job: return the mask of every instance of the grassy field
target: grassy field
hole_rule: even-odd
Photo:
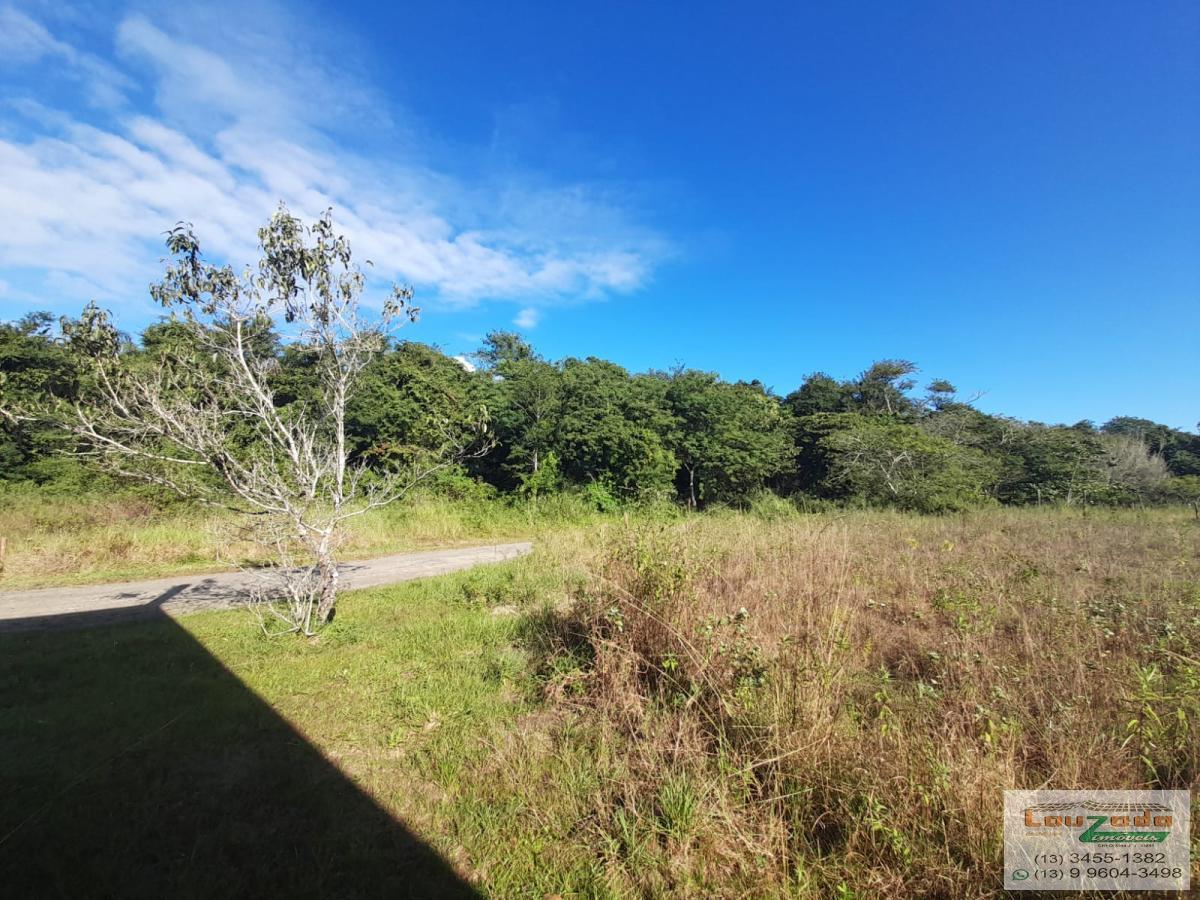
[[[941,519],[878,513],[802,516],[771,508],[670,520],[598,518],[574,527],[542,525],[534,555],[504,566],[345,596],[336,623],[316,640],[266,640],[239,611],[74,632],[0,636],[0,879],[21,896],[52,889],[62,896],[422,896],[949,897],[1000,896],[1000,792],[1008,786],[1200,788],[1200,526],[1185,512],[998,510]]]

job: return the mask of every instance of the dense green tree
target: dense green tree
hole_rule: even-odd
[[[535,503],[540,495],[552,492],[561,487],[561,481],[557,455],[552,451],[547,451],[542,458],[538,469],[523,473],[520,477],[520,490],[523,495],[532,499]]]
[[[626,498],[669,495],[678,462],[663,440],[670,427],[669,414],[661,403],[661,389],[649,379],[632,379],[626,370],[608,361],[590,358],[586,360],[567,359],[562,366],[561,413],[555,427],[554,445],[559,455],[563,475],[577,484],[601,482]]]
[[[901,416],[912,414],[917,405],[906,395],[917,383],[911,376],[918,371],[915,364],[907,360],[889,359],[875,362],[851,385],[853,401],[858,408],[866,412]]]
[[[1190,440],[1186,445],[1170,449],[1163,455],[1172,474],[1178,476],[1200,476],[1200,437],[1190,436]]]
[[[742,501],[789,465],[793,452],[791,437],[785,426],[783,407],[758,384],[721,382],[714,374],[695,371],[680,371],[671,376],[664,396],[673,419],[667,442],[681,465],[680,491],[691,507],[713,500]]]
[[[485,337],[481,348],[472,355],[476,362],[484,370],[497,371],[503,364],[535,359],[537,355],[531,345],[520,335],[514,332],[497,330],[488,333]]]
[[[1162,485],[1158,496],[1166,502],[1187,504],[1192,507],[1198,520],[1200,517],[1200,475],[1186,475],[1167,479]]]
[[[807,377],[800,388],[788,395],[782,402],[797,418],[818,413],[839,412],[847,410],[851,402],[852,389],[824,373],[818,372]]]
[[[936,379],[927,384],[925,403],[927,409],[934,411],[941,411],[955,406],[957,402],[955,398],[958,389],[950,382],[944,379]]]
[[[801,421],[801,427],[809,440],[808,455],[820,471],[813,491],[827,497],[929,512],[955,511],[977,506],[988,501],[988,489],[995,479],[995,463],[982,453],[930,434],[912,424],[897,420],[892,415],[818,414]]]
[[[1063,502],[1067,504],[1086,502],[1102,492],[1105,486],[1103,475],[1103,449],[1098,435],[1089,428],[1079,426],[1049,426],[1032,423],[1017,427],[1006,442],[1005,467],[996,493],[1002,501],[1017,503]]]
[[[0,324],[0,393],[7,404],[16,405],[52,396],[73,400],[77,390],[78,373],[72,357],[53,336],[54,318],[47,312],[33,312],[12,323]],[[77,464],[54,457],[64,438],[60,432],[36,423],[19,422],[12,418],[0,416],[0,478],[18,478],[43,481],[63,476],[66,469],[77,471]]]
[[[478,355],[489,366],[484,370],[491,375],[495,400],[494,425],[499,443],[499,463],[510,479],[522,484],[539,473],[545,456],[552,447],[561,412],[562,374],[558,367],[540,357],[525,342],[515,343],[507,333],[492,333],[487,340],[490,351]]]
[[[448,443],[464,443],[478,421],[480,408],[486,406],[486,391],[478,378],[474,377],[459,362],[424,344],[406,341],[373,359],[361,375],[358,389],[347,410],[347,433],[355,458],[408,464],[430,454],[441,454]]]

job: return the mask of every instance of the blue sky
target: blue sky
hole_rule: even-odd
[[[682,364],[763,381],[784,394],[817,369],[848,378],[879,357],[912,358],[926,377],[948,377],[984,409],[1051,422],[1136,414],[1192,430],[1200,415],[1200,6],[1192,2],[775,4],[577,3],[271,4],[57,4],[0,2],[0,317],[39,307],[68,313],[95,297],[133,331],[156,315],[144,289],[159,269],[159,233],[179,219],[193,220],[211,253],[239,264],[252,259],[254,231],[280,198],[305,215],[329,205],[379,277],[413,282],[426,315],[406,336],[462,354],[491,328],[520,328],[548,357],[602,355],[636,370]]]

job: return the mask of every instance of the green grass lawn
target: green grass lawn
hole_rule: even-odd
[[[468,892],[451,866],[468,875],[473,867],[446,815],[461,791],[460,771],[488,753],[489,741],[530,708],[530,685],[523,655],[514,644],[520,617],[494,614],[484,597],[526,597],[548,586],[520,564],[346,595],[336,623],[314,641],[264,639],[244,610],[67,632],[0,636],[0,881],[7,896],[425,896]]]

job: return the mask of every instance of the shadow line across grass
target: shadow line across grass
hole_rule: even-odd
[[[108,624],[82,631],[0,634],[0,883],[9,897],[478,897],[478,893],[434,850],[370,798],[179,624],[159,612],[153,620],[129,624]]]

